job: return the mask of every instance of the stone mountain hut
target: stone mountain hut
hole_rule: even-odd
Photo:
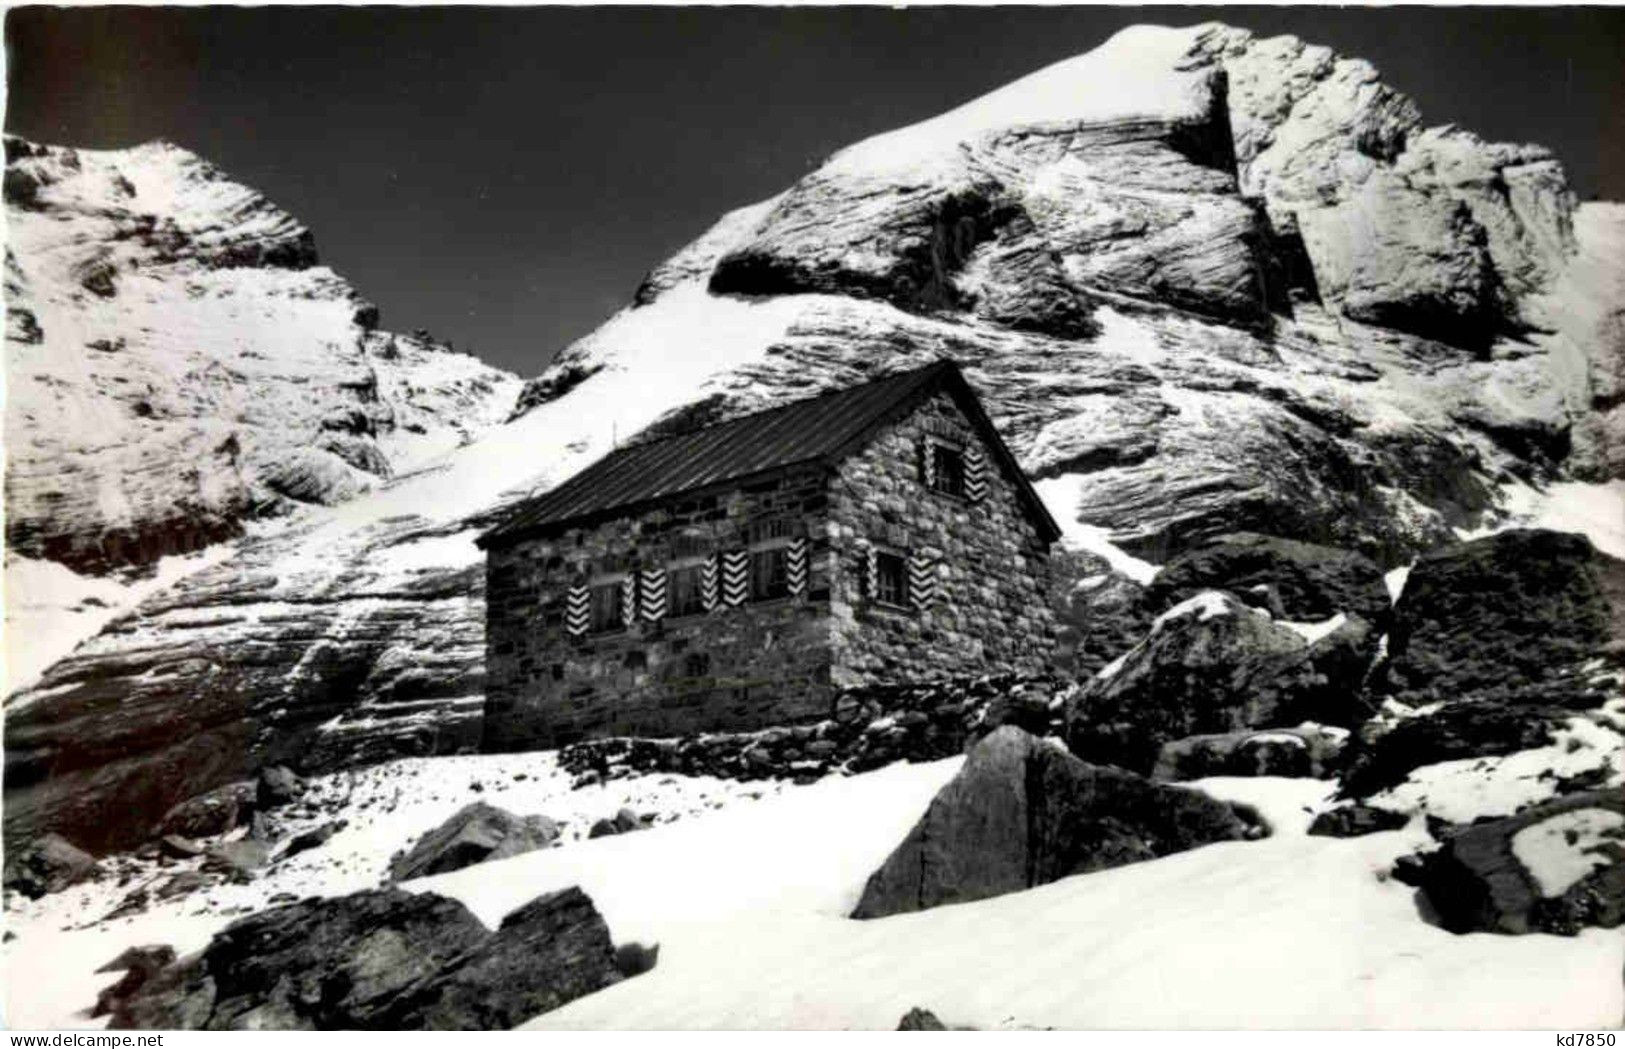
[[[750,729],[828,717],[837,692],[847,687],[1008,671],[1039,672],[1050,655],[1054,623],[1045,596],[1048,549],[1060,532],[954,363],[943,362],[689,432],[623,446],[519,510],[478,540],[487,557],[487,688],[483,749],[498,751],[553,747],[585,738]]]

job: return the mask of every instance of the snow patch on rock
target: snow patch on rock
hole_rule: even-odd
[[[1625,836],[1625,816],[1607,809],[1586,808],[1559,814],[1515,833],[1510,842],[1513,855],[1534,880],[1542,896],[1557,897],[1598,869],[1619,862],[1618,851]]]

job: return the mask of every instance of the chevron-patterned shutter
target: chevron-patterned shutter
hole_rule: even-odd
[[[935,599],[937,586],[937,561],[922,554],[914,554],[909,559],[908,570],[909,604],[916,609],[928,607]]]
[[[712,554],[703,562],[701,572],[701,595],[704,608],[708,612],[712,612],[718,607],[720,600],[720,583],[719,576],[718,555]]]
[[[573,636],[581,636],[588,633],[590,625],[590,592],[587,586],[573,586],[567,591],[565,617],[566,632]]]
[[[973,444],[967,450],[964,457],[964,489],[966,498],[971,502],[979,502],[985,499],[987,492],[986,459],[980,447]]]
[[[744,604],[749,594],[749,557],[747,552],[743,550],[726,551],[722,556],[721,573],[721,584],[723,604],[728,607],[736,607]]]
[[[664,568],[651,568],[643,570],[640,574],[640,600],[643,618],[649,621],[658,621],[667,614],[667,574]]]
[[[936,465],[933,444],[929,440],[919,442],[920,477],[923,485],[929,490],[934,490],[936,486]]]
[[[877,563],[878,555],[876,550],[872,547],[866,547],[859,553],[862,559],[861,576],[861,585],[863,596],[872,600],[876,595],[877,591],[878,568]]]
[[[807,542],[805,538],[798,538],[791,541],[787,548],[786,563],[787,588],[792,595],[801,595],[807,588],[809,572]]]
[[[626,576],[621,583],[621,618],[624,626],[631,627],[637,619],[638,605],[638,591],[636,573]]]

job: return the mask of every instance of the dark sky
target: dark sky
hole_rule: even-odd
[[[723,211],[776,193],[838,148],[871,134],[926,118],[1047,64],[1090,49],[1127,23],[1222,20],[1266,34],[1289,32],[1374,62],[1389,83],[1415,97],[1430,123],[1456,122],[1491,138],[1542,142],[1559,152],[1581,196],[1625,197],[1625,8],[960,8],[31,8],[7,12],[8,131],[48,142],[108,149],[163,136],[210,158],[234,177],[259,189],[314,228],[322,257],[381,305],[388,328],[424,328],[526,375],[625,302],[646,270],[703,230]]]

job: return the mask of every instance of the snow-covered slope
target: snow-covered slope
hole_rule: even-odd
[[[734,212],[647,277],[633,302],[528,385],[516,420],[423,469],[278,534],[244,542],[233,557],[161,593],[50,670],[8,727],[8,827],[108,827],[103,806],[118,797],[132,835],[170,803],[237,771],[194,755],[230,751],[234,767],[288,759],[316,768],[469,746],[481,699],[482,574],[472,535],[515,499],[559,481],[635,431],[697,401],[707,419],[754,409],[944,355],[960,360],[1073,542],[1140,569],[1212,533],[1247,528],[1362,550],[1393,566],[1465,529],[1491,527],[1532,504],[1528,492],[1585,482],[1605,499],[1618,499],[1622,340],[1621,208],[1575,204],[1556,161],[1538,147],[1485,144],[1460,129],[1425,129],[1412,103],[1383,85],[1369,65],[1298,41],[1209,25],[1183,29],[1141,27],[941,117],[846,149],[775,198]],[[162,733],[184,695],[188,731]]]
[[[579,884],[605,917],[614,940],[660,944],[656,969],[536,1019],[534,1028],[693,1029],[890,1028],[914,1005],[931,1009],[949,1024],[987,1028],[1595,1028],[1616,1024],[1625,1000],[1619,977],[1625,948],[1616,930],[1589,929],[1577,936],[1455,936],[1419,919],[1409,888],[1382,877],[1394,858],[1429,840],[1419,826],[1351,840],[1306,836],[1303,829],[1332,786],[1312,780],[1206,780],[1199,788],[1259,808],[1275,829],[1265,841],[1226,843],[1060,881],[1007,896],[873,921],[846,919],[864,883],[960,765],[960,759],[888,769],[799,787],[650,776],[572,792],[546,754],[405,761],[318,783],[321,796],[344,797],[352,824],[321,848],[281,863],[250,885],[227,885],[164,901],[136,916],[97,922],[134,888],[159,886],[171,873],[133,863],[125,886],[111,877],[18,908],[7,953],[7,1017],[14,1027],[99,1026],[85,1011],[111,976],[92,971],[128,946],[162,942],[190,952],[236,917],[276,896],[350,892],[375,885],[389,854],[473,798],[569,820],[566,845],[409,883],[407,889],[452,895],[493,928],[507,912],[546,891]],[[584,824],[624,803],[671,818],[644,832],[583,841]]]
[[[318,264],[311,232],[255,191],[234,182],[196,156],[165,142],[103,152],[44,146],[7,138],[7,541],[12,552],[49,558],[82,570],[101,571],[189,551],[239,533],[243,519],[276,514],[301,505],[340,502],[465,441],[504,418],[514,402],[515,378],[422,337],[403,337],[376,330],[377,311],[336,273]]]

